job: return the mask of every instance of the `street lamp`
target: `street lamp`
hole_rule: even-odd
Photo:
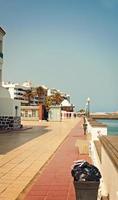
[[[86,103],[85,108],[85,113],[83,117],[83,125],[84,135],[86,135],[87,127],[86,118],[88,114],[88,103]]]
[[[90,115],[90,98],[88,96],[87,101],[87,117],[91,116]]]

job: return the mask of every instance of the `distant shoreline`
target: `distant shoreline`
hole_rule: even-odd
[[[90,116],[94,119],[105,119],[118,120],[118,113],[109,113],[99,114],[95,114],[93,112]]]

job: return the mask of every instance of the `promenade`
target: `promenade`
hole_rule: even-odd
[[[23,194],[19,199],[26,200],[75,200],[75,193],[73,185],[73,179],[71,175],[71,168],[74,160],[80,159],[84,159],[88,161],[89,162],[91,162],[91,159],[87,156],[89,155],[79,155],[78,149],[75,148],[75,144],[78,138],[82,139],[86,139],[86,138],[83,133],[83,128],[82,123],[83,125],[83,119],[79,119],[78,123],[76,124],[74,128],[72,128],[68,136],[57,150],[53,156],[41,172],[41,173],[38,174],[36,178]]]
[[[60,149],[63,142],[70,134],[71,130],[75,130],[74,131],[75,136],[73,136],[74,140],[78,139],[78,128],[81,127],[81,133],[82,129],[80,119],[76,118],[77,119],[69,119],[62,122],[40,122],[40,124],[35,126],[31,129],[26,130],[21,132],[16,132],[10,133],[0,134],[0,200],[14,200],[18,198],[21,199],[22,195],[20,195],[23,191],[29,184],[37,174],[39,175],[43,168],[45,164],[48,166],[48,161],[53,158],[57,149]],[[62,163],[66,157],[70,158],[71,152],[71,147],[70,152],[65,155],[64,156],[61,161]],[[75,156],[71,158],[73,159],[68,163],[71,167],[72,160],[78,159],[78,154],[75,154]],[[60,166],[55,163],[55,167],[53,163],[53,169],[56,167],[60,168]],[[62,177],[60,176],[64,182],[65,176]],[[62,167],[66,169],[66,164]],[[70,166],[68,173],[70,173]],[[70,147],[74,145],[74,142]],[[49,182],[49,176],[47,180]],[[77,126],[79,122],[79,127]],[[74,129],[72,128],[77,127]],[[27,197],[30,199],[32,198]]]

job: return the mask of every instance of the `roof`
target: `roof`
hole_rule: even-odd
[[[64,99],[61,104],[61,106],[67,107],[71,107],[72,106],[68,100]]]
[[[0,27],[0,32],[4,35],[7,33]]]

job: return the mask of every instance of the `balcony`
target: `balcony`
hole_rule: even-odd
[[[4,59],[3,58],[3,53],[0,52],[0,58]]]

